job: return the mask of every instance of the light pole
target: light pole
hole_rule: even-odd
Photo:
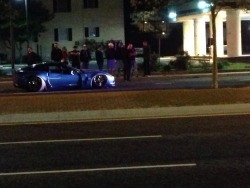
[[[29,30],[28,23],[29,25],[28,20],[28,5],[27,0],[25,0],[25,8],[26,22],[26,28],[27,36],[29,35]],[[27,46],[29,46],[29,38],[27,37],[28,39],[27,40]]]
[[[11,0],[9,0],[9,19],[10,33],[10,37],[11,53],[11,59],[12,75],[13,75],[15,67],[15,47],[14,32],[13,20],[12,11],[12,4]]]
[[[29,34],[29,29],[28,25],[29,27],[28,16],[28,4],[27,0],[25,0],[24,1],[25,5],[25,14],[26,24],[26,28],[27,42],[27,48],[29,45],[29,36],[28,38]],[[19,2],[22,1],[24,0],[22,0],[18,0]]]
[[[160,35],[159,33],[158,44],[159,60],[159,64],[160,63],[161,53],[161,40],[164,36],[165,38],[166,33],[163,31]]]

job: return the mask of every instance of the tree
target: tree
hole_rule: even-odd
[[[0,39],[5,42],[6,47],[11,48],[10,42],[11,44],[10,29],[11,23],[13,23],[13,31],[14,35],[13,35],[16,47],[21,47],[24,42],[28,42],[38,37],[40,33],[46,31],[46,27],[42,24],[50,20],[54,17],[46,8],[43,3],[39,0],[34,1],[28,1],[28,23],[26,23],[26,13],[24,5],[24,2],[17,2],[9,0],[0,0]]]
[[[133,12],[132,15],[133,24],[137,26],[140,30],[140,31],[147,32],[161,32],[162,30],[162,20],[166,21],[166,17],[167,13],[166,13],[169,0],[130,0],[130,4]],[[147,27],[145,27],[145,22],[147,25]]]
[[[216,89],[219,87],[218,82],[218,70],[217,53],[217,47],[216,22],[216,18],[218,14],[221,9],[227,7],[234,8],[238,8],[242,7],[247,8],[248,4],[248,3],[245,2],[248,0],[243,0],[239,2],[235,1],[228,1],[214,0],[210,0],[206,2],[207,6],[210,8],[211,18],[211,24],[212,30],[211,37],[213,40],[213,54],[212,58],[213,63],[212,76],[212,86],[215,90]]]

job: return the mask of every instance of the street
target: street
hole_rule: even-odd
[[[247,187],[250,180],[250,150],[249,146],[250,136],[250,115],[224,115],[212,117],[204,116],[199,117],[126,120],[81,122],[54,124],[9,125],[0,127],[0,142],[1,158],[0,183],[1,187]]]
[[[116,78],[116,86],[113,90],[129,90],[152,89],[187,89],[194,88],[198,89],[207,88],[211,88],[212,78],[211,74],[186,74],[182,75],[174,74],[167,74],[165,75],[153,75],[149,77],[143,77],[141,76],[137,77],[133,77],[131,82],[124,82],[122,77]],[[219,74],[219,88],[232,87],[246,87],[250,85],[250,74],[248,71],[243,73],[223,73]],[[11,80],[7,80],[3,81],[0,81],[0,94],[13,93],[21,93],[27,91],[14,87]]]

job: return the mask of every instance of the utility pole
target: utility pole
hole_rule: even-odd
[[[26,21],[26,27],[27,41],[27,49],[29,46],[29,29],[28,14],[28,4],[27,0],[25,0],[25,7]]]

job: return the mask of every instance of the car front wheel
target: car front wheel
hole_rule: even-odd
[[[107,77],[104,75],[98,75],[94,76],[94,77],[92,81],[92,87],[98,89],[102,88],[106,85],[107,81]]]
[[[28,82],[28,91],[33,92],[39,92],[44,90],[45,89],[45,85],[44,80],[38,77],[31,77]]]

